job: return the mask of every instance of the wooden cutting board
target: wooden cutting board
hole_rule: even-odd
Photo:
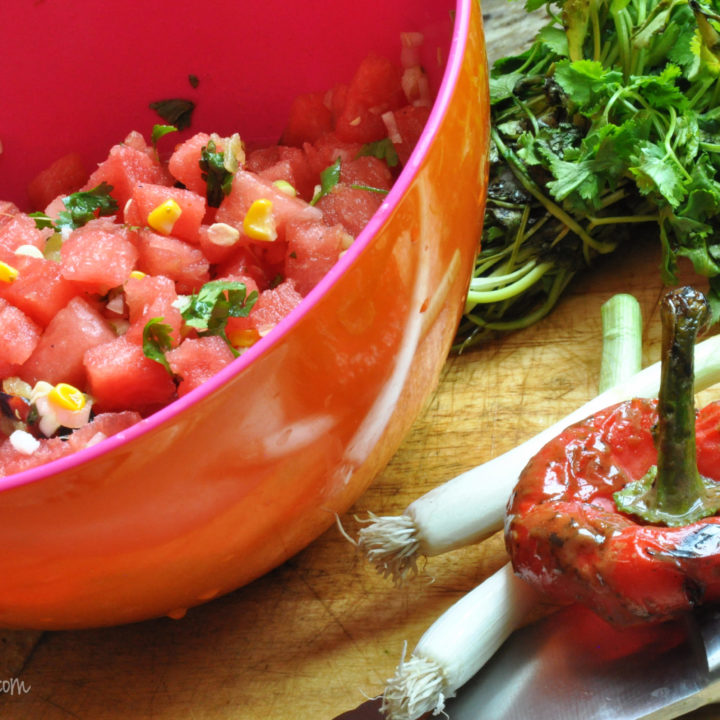
[[[27,692],[5,682],[14,691],[0,696],[0,717],[15,720],[191,719],[196,720],[328,720],[382,691],[386,679],[391,676],[407,642],[409,652],[424,630],[448,607],[507,560],[500,537],[428,562],[425,575],[398,589],[371,569],[335,527],[292,560],[249,586],[188,613],[182,620],[162,619],[119,628],[55,633],[0,632],[0,682],[21,679]],[[567,414],[596,394],[601,336],[600,307],[615,292],[633,292],[642,304],[645,326],[645,362],[658,360],[660,335],[657,306],[660,291],[657,247],[652,241],[642,241],[607,259],[571,287],[555,313],[536,326],[448,360],[439,385],[401,448],[367,493],[341,521],[353,537],[359,526],[356,516],[398,514],[409,502],[438,484],[513,447]],[[484,4],[490,57],[515,51],[519,36],[529,38],[538,22],[525,18],[521,5],[492,0]],[[720,718],[719,706],[698,711],[687,718]],[[709,391],[702,400],[720,395]]]

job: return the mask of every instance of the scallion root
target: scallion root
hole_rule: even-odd
[[[400,663],[393,678],[388,681],[383,696],[381,711],[388,720],[412,720],[430,712],[438,716],[443,710],[446,697],[446,682],[441,668],[438,663],[430,659],[412,655],[409,660]]]
[[[370,563],[385,577],[390,577],[396,585],[418,573],[417,562],[419,547],[418,531],[413,519],[409,515],[389,516],[379,516],[369,513],[366,526],[359,530],[357,543]]]

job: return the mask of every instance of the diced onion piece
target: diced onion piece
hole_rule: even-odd
[[[11,284],[18,278],[19,272],[16,268],[0,260],[0,282]]]
[[[24,244],[17,247],[14,251],[15,255],[31,257],[36,258],[44,258],[42,251],[37,247],[33,245],[28,244]]]
[[[13,376],[3,379],[2,385],[2,389],[5,393],[29,399],[32,391],[32,387],[20,378],[16,376]]]
[[[153,209],[148,215],[147,222],[150,228],[163,235],[169,235],[172,231],[175,224],[182,213],[181,207],[174,199],[170,198]]]
[[[228,140],[223,157],[223,167],[229,172],[234,174],[241,167],[245,164],[246,155],[244,145],[238,133],[234,133]]]
[[[26,431],[18,429],[12,432],[9,437],[9,440],[13,448],[20,453],[24,455],[32,455],[40,446],[40,441]]]
[[[421,65],[420,49],[424,42],[424,37],[422,33],[416,32],[403,32],[401,35],[401,47],[400,62],[402,67],[406,69],[415,66]]]
[[[253,202],[247,212],[243,221],[243,230],[246,235],[254,240],[269,242],[277,240],[277,233],[273,211],[273,204],[271,200],[264,198],[260,198]]]
[[[238,229],[226,223],[218,222],[209,226],[207,233],[207,239],[213,244],[222,247],[230,247],[236,244],[240,237],[240,233]]]
[[[389,111],[382,114],[381,118],[387,130],[390,141],[395,144],[402,143],[402,137],[399,131],[393,111]]]

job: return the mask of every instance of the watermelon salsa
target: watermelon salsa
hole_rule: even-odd
[[[194,389],[263,337],[306,296],[349,246],[379,206],[425,125],[431,107],[425,77],[417,59],[418,35],[407,34],[401,68],[374,54],[363,60],[351,81],[324,92],[296,97],[279,144],[262,147],[247,146],[237,134],[225,137],[198,131],[163,154],[176,127],[156,124],[148,141],[136,130],[110,149],[107,158],[88,176],[77,153],[64,156],[38,175],[27,190],[36,211],[25,213],[9,202],[0,203],[0,474],[10,475],[79,450],[120,431]]]

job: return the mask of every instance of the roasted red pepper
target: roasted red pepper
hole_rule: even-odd
[[[693,391],[693,347],[708,310],[703,296],[689,287],[669,292],[662,301],[663,336],[662,379],[658,401],[636,399],[615,405],[564,431],[541,450],[524,469],[509,504],[504,536],[516,573],[559,602],[582,602],[610,621],[621,624],[666,620],[701,603],[720,601],[720,517],[713,516],[719,505],[720,477],[720,403],[713,403],[695,414]]]

